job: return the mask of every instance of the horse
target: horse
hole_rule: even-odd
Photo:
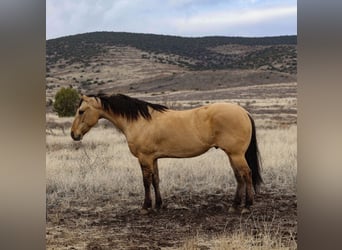
[[[125,135],[130,152],[138,159],[142,172],[145,195],[141,213],[148,213],[152,208],[152,202],[150,189],[152,183],[155,193],[155,208],[159,210],[162,206],[162,200],[159,188],[158,158],[185,158],[201,155],[213,147],[221,149],[227,154],[237,182],[236,192],[229,212],[238,212],[245,194],[245,204],[240,213],[249,213],[254,200],[254,192],[257,193],[259,187],[262,182],[259,153],[256,136],[255,124],[249,112],[237,104],[229,103],[215,103],[187,110],[172,110],[165,106],[148,102],[122,94],[98,94],[96,95],[82,95],[75,116],[71,129],[71,136],[73,140],[80,141],[87,132],[102,118],[106,119],[113,123],[115,127]]]

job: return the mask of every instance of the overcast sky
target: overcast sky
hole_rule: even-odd
[[[121,31],[186,36],[210,36],[214,35],[231,36],[262,36],[297,35],[297,1],[293,0],[76,0],[46,0],[46,33],[47,39],[88,32],[99,31]]]

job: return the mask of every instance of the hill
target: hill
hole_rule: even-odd
[[[163,63],[167,63],[174,64],[196,70],[212,69],[251,68],[255,68],[266,65],[272,69],[274,68],[280,71],[293,73],[296,69],[294,62],[296,55],[295,49],[296,41],[296,36],[287,36],[256,38],[230,37],[215,37],[189,38],[172,36],[145,34],[110,32],[95,32],[48,40],[47,45],[47,65],[49,66],[63,59],[69,64],[80,62],[86,65],[91,58],[108,52],[108,47],[115,46],[123,47],[130,46],[147,52],[141,56],[146,59],[153,57]],[[273,60],[285,61],[288,67],[278,68],[272,66]],[[159,54],[165,54],[170,55],[168,58],[156,56]]]
[[[131,92],[148,91],[152,92],[157,91],[197,90],[242,85],[250,85],[263,83],[291,82],[296,81],[297,56],[296,45],[297,36],[286,36],[255,38],[233,37],[209,37],[191,38],[161,35],[115,32],[93,32],[48,40],[46,46],[47,98],[51,99],[58,88],[65,85],[71,85],[83,91],[118,91]]]

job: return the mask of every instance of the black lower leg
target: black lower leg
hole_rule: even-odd
[[[159,185],[154,179],[153,177],[153,181],[152,181],[155,192],[155,200],[156,204],[155,205],[157,209],[161,208],[162,205],[162,201],[159,189]]]
[[[249,172],[249,173],[246,177],[246,188],[245,203],[245,207],[249,209],[253,204],[254,198],[253,188],[252,181],[251,172]]]
[[[242,198],[240,194],[240,190],[238,189],[237,188],[236,192],[233,202],[232,206],[235,208],[237,208],[241,205],[242,201]]]
[[[145,197],[143,205],[144,210],[145,209],[150,208],[152,207],[152,203],[150,195],[150,182],[144,178],[144,183],[145,193]]]
[[[155,193],[155,207],[158,209],[160,209],[162,205],[162,201],[160,192],[159,187],[159,172],[158,168],[157,159],[153,162],[153,167],[152,182]]]
[[[150,191],[151,181],[152,183],[152,173],[146,168],[142,166],[143,177],[143,181],[145,192],[145,197],[143,205],[143,209],[147,209],[152,207],[152,203]]]
[[[247,190],[249,189],[247,187],[246,192],[245,207],[249,209],[253,204],[254,199],[253,198],[253,194]]]
[[[242,201],[242,197],[245,185],[244,187],[244,185],[243,180],[240,175],[237,171],[234,171],[237,182],[237,187],[232,207],[237,208],[241,205]]]

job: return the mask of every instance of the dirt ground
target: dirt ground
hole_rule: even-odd
[[[255,235],[261,232],[273,233],[284,239],[288,239],[292,237],[297,241],[297,199],[294,191],[262,190],[256,197],[252,213],[247,215],[233,214],[227,212],[233,198],[233,191],[226,194],[221,190],[213,193],[177,192],[172,196],[164,198],[165,208],[158,211],[152,210],[146,215],[140,214],[140,206],[142,202],[143,196],[132,195],[130,200],[120,200],[117,193],[111,196],[100,196],[86,199],[82,197],[60,197],[60,203],[47,204],[47,249],[173,249],[182,247],[187,240],[196,237],[205,239],[196,245],[196,249],[211,249],[210,239],[223,235],[228,235],[239,230]]]

